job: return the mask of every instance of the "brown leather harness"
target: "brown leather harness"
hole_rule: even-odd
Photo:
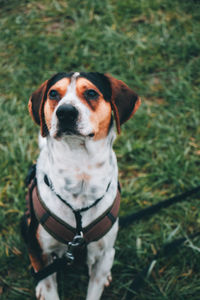
[[[62,220],[51,211],[48,209],[40,196],[38,189],[36,184],[32,192],[33,206],[36,217],[39,223],[56,239],[62,243],[67,244],[72,241],[77,233],[80,234],[80,232],[77,232],[77,228],[72,227],[71,225],[67,223]],[[96,241],[103,237],[110,229],[115,222],[117,218],[119,210],[120,202],[120,195],[119,190],[115,199],[111,206],[99,217],[87,226],[79,230],[83,233],[83,237],[86,244],[91,242]]]
[[[70,265],[74,260],[74,249],[81,248],[92,242],[96,241],[103,237],[111,228],[117,219],[120,205],[120,188],[119,184],[117,194],[111,206],[100,216],[86,227],[82,227],[81,216],[81,212],[86,211],[94,205],[76,211],[71,208],[75,216],[76,222],[76,229],[67,223],[54,214],[45,204],[40,196],[34,170],[34,175],[32,177],[28,187],[28,191],[26,199],[27,201],[27,210],[25,214],[26,218],[30,220],[29,224],[34,227],[35,235],[38,225],[41,224],[47,232],[60,242],[69,246],[63,258],[56,258],[53,263],[42,270],[36,273],[32,269],[32,274],[35,278],[38,281],[57,271],[57,269],[63,263],[63,259]],[[104,196],[100,197],[94,202],[95,206]],[[51,187],[48,181],[44,178],[45,183],[50,187]],[[63,202],[64,200],[60,196],[56,194]],[[106,193],[110,185],[109,183]]]

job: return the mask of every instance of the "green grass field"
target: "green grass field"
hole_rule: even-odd
[[[19,300],[34,299],[34,283],[29,273],[29,262],[25,246],[20,236],[19,223],[25,208],[25,194],[24,179],[31,164],[35,162],[38,154],[37,139],[38,129],[28,115],[27,104],[29,96],[42,82],[58,71],[90,71],[107,72],[124,81],[140,95],[143,103],[133,119],[124,125],[121,134],[116,141],[115,148],[118,158],[120,181],[123,187],[120,215],[124,215],[141,209],[196,186],[200,183],[200,32],[200,1],[150,0],[85,0],[81,1],[47,0],[0,0],[0,300]],[[199,202],[200,198],[196,196],[162,211],[147,220],[142,220],[120,231],[116,245],[116,257],[113,269],[113,283],[104,293],[102,299],[113,300],[125,299],[135,277],[148,263],[164,242],[187,236],[199,230],[200,224]],[[132,300],[200,300],[200,240],[197,238],[182,245],[174,255],[158,260],[151,274],[137,293],[132,293]],[[81,300],[86,296],[87,274],[83,269],[78,276],[78,271],[71,270],[68,274],[60,273],[60,292],[62,300]]]

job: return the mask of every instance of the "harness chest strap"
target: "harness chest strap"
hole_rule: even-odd
[[[32,194],[33,208],[38,221],[54,238],[61,242],[66,244],[73,240],[76,234],[76,228],[72,227],[67,223],[62,220],[47,208],[45,204],[41,198],[36,184],[33,189]],[[118,189],[116,197],[112,205],[99,217],[86,227],[82,228],[83,236],[86,243],[87,244],[91,242],[99,240],[102,237],[108,232],[113,225],[117,219],[120,205],[120,193]]]

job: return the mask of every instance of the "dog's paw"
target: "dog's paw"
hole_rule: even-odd
[[[59,300],[59,297],[57,291],[57,284],[47,278],[39,282],[36,287],[36,296],[37,300]]]
[[[104,285],[106,287],[108,287],[112,281],[112,276],[110,271],[106,279],[106,281]]]

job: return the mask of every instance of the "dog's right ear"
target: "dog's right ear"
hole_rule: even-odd
[[[48,80],[46,80],[31,96],[29,100],[28,106],[29,112],[32,118],[36,123],[36,124],[40,125],[41,129],[41,135],[44,137],[48,135],[48,129],[45,121],[44,114],[44,105],[46,98],[46,94],[47,84]]]

